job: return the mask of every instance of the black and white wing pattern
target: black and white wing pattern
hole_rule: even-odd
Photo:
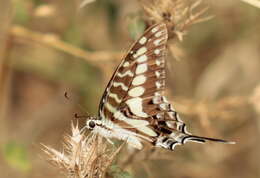
[[[114,73],[102,97],[99,108],[99,116],[101,119],[117,125],[127,130],[129,135],[133,135],[142,141],[144,140],[149,142],[156,146],[172,150],[173,150],[176,144],[183,144],[188,141],[203,142],[207,140],[225,142],[224,140],[214,139],[202,137],[194,136],[187,132],[185,123],[180,119],[178,114],[167,100],[163,93],[165,86],[165,62],[166,44],[168,36],[166,25],[163,23],[159,23],[149,28],[134,44],[123,60],[121,62]],[[142,146],[137,143],[135,146],[139,148]],[[114,134],[115,137],[119,137],[126,138],[123,136],[117,136]]]
[[[148,29],[140,39],[135,43],[117,68],[112,77],[104,93],[100,104],[99,111],[100,116],[114,120],[114,116],[115,112],[128,106],[128,109],[137,119],[146,118],[150,115],[142,110],[143,106],[142,102],[137,102],[145,99],[150,98],[155,95],[155,93],[159,94],[164,89],[165,83],[165,61],[164,57],[165,53],[165,47],[167,39],[167,30],[165,24],[158,24]],[[135,102],[135,108],[131,107],[134,100]]]

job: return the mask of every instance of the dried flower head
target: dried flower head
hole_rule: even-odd
[[[201,4],[201,0],[194,0],[194,3],[189,4],[189,1],[185,0],[140,0],[140,2],[146,14],[146,18],[148,23],[152,23],[165,22],[167,25],[169,34],[169,38],[173,38],[176,37],[180,40],[182,40],[188,27],[194,24],[204,21],[208,20],[213,17],[211,16],[202,17],[208,9],[208,7],[202,8],[198,10],[195,9]]]
[[[107,144],[103,140],[100,136],[94,134],[90,134],[86,136],[82,133],[80,131],[77,123],[75,127],[72,123],[72,136],[66,135],[64,141],[64,148],[61,152],[47,146],[43,145],[43,149],[45,153],[49,156],[48,161],[52,164],[57,167],[64,172],[67,177],[72,178],[99,178],[103,177],[106,172],[108,167],[111,165],[113,160],[122,147],[122,145],[115,151],[111,152],[112,150],[108,148]]]

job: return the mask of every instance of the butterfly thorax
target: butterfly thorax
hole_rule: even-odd
[[[110,138],[113,138],[125,141],[132,146],[138,149],[141,149],[142,147],[141,138],[146,140],[149,141],[150,141],[148,138],[144,137],[140,137],[137,133],[133,132],[126,128],[123,128],[109,120],[105,119],[98,120],[96,119],[91,119],[86,122],[86,128],[90,130],[94,133],[95,133],[99,134],[105,138],[111,143]]]

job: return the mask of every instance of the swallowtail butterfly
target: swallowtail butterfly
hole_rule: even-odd
[[[127,141],[127,143],[136,148],[141,150],[143,141],[148,142],[157,147],[161,147],[166,149],[173,150],[176,145],[180,145],[190,141],[194,142],[203,143],[207,141],[211,141],[227,143],[233,143],[224,140],[197,136],[191,134],[187,132],[185,123],[180,118],[178,114],[163,94],[165,87],[165,58],[166,44],[168,36],[166,25],[162,22],[149,28],[133,45],[130,50],[117,68],[108,84],[100,102],[98,118],[91,117],[86,122],[86,128],[108,139],[113,138]]]

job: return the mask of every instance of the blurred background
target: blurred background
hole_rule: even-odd
[[[0,7],[0,158],[0,178],[44,178],[49,177],[56,178],[65,177],[54,167],[50,166],[41,150],[41,142],[62,150],[62,141],[64,134],[70,133],[70,125],[75,113],[97,115],[98,104],[105,87],[117,65],[137,36],[141,35],[147,24],[143,19],[143,9],[140,1],[108,0],[97,0],[82,7],[82,0],[16,0],[10,1],[0,0]],[[167,95],[188,125],[189,130],[198,135],[216,137],[236,141],[237,145],[227,145],[210,143],[203,145],[190,143],[176,148],[174,152],[160,149],[153,155],[147,149],[132,156],[125,146],[114,163],[129,173],[113,177],[159,178],[256,178],[260,177],[260,144],[259,140],[260,130],[260,9],[240,1],[227,0],[209,1],[200,5],[210,7],[205,15],[213,15],[212,20],[190,26],[182,42],[174,38],[170,40],[167,61]],[[63,96],[66,91],[70,97],[70,102]],[[85,123],[82,119],[81,126]],[[134,159],[129,159],[130,154]]]

